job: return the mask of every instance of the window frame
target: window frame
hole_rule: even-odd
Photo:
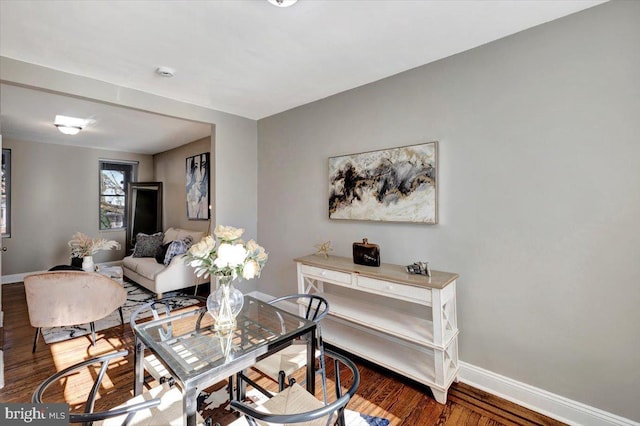
[[[128,184],[137,180],[137,171],[139,162],[135,161],[131,161],[104,159],[99,159],[98,176],[98,227],[99,231],[117,231],[126,229],[129,221],[128,214]],[[103,223],[102,219],[103,215],[102,203],[103,197],[112,196],[119,196],[121,195],[105,194],[102,193],[102,172],[105,170],[120,171],[124,173],[124,178],[122,190],[123,194],[120,196],[124,199],[123,212],[123,217],[122,226],[118,227],[103,227]]]

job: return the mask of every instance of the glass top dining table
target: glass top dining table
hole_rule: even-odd
[[[184,424],[191,426],[196,424],[196,404],[198,391],[212,385],[252,366],[259,360],[285,347],[298,337],[306,335],[307,347],[307,390],[313,394],[315,390],[314,351],[316,344],[315,332],[316,326],[314,322],[266,303],[250,296],[245,296],[244,306],[237,318],[237,326],[229,332],[220,332],[215,330],[215,322],[204,306],[195,306],[177,311],[168,316],[133,325],[136,340],[135,361],[135,382],[134,389],[136,396],[142,392],[144,373],[143,361],[145,348],[149,349],[164,366],[183,392]]]

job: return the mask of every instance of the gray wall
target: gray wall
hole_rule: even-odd
[[[186,183],[185,176],[186,158],[210,151],[211,143],[211,138],[207,137],[165,152],[154,155],[154,179],[163,183],[164,211],[163,220],[164,228],[175,227],[199,231],[207,231],[209,222],[200,220],[188,220],[186,212]],[[210,178],[210,189],[214,184],[214,179]]]
[[[121,243],[121,250],[102,251],[93,256],[96,261],[101,262],[121,260],[124,256],[125,230],[98,231],[98,159],[138,161],[138,181],[163,181],[164,195],[163,199],[165,228],[171,226],[203,231],[207,230],[208,221],[190,221],[186,219],[185,202],[185,157],[209,151],[212,138],[208,137],[153,156],[5,139],[2,146],[12,149],[12,237],[3,239],[4,246],[8,249],[3,255],[3,276],[45,270],[55,264],[69,264],[69,250],[67,242],[75,232],[83,232],[90,236],[116,240]]]
[[[330,239],[337,255],[350,256],[352,243],[364,237],[381,246],[382,261],[404,265],[420,259],[431,261],[434,269],[459,273],[458,304],[461,360],[546,390],[640,422],[640,337],[640,160],[640,2],[611,2],[381,81],[276,115],[259,121],[258,215],[259,243],[267,248],[271,257],[259,284],[259,291],[279,295],[295,291],[296,282],[293,258],[315,252],[314,245]],[[440,223],[436,226],[329,220],[327,169],[330,156],[408,145],[439,140]]]
[[[93,256],[96,262],[120,260],[124,257],[125,234],[123,230],[99,232],[99,159],[139,161],[138,174],[140,180],[151,180],[153,176],[153,156],[14,140],[3,138],[3,147],[12,149],[11,238],[3,238],[3,245],[8,249],[3,254],[2,274],[8,275],[45,270],[57,264],[69,264],[70,251],[67,243],[75,232],[82,232],[94,238],[103,238],[120,242],[121,250],[100,251]]]

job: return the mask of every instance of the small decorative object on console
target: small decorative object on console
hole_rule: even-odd
[[[411,274],[416,274],[425,275],[429,277],[431,277],[431,271],[429,266],[429,262],[423,262],[419,261],[411,265],[407,265],[406,268],[407,272]]]
[[[353,243],[353,263],[368,266],[380,266],[380,251],[379,246],[375,244],[369,243],[367,238],[364,238],[362,243],[356,242]]]
[[[320,256],[324,256],[322,257],[328,258],[330,250],[331,251],[333,251],[333,248],[331,246],[331,241],[327,241],[322,243],[315,246],[318,249],[315,255]]]

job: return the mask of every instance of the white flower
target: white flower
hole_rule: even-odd
[[[257,261],[262,265],[264,265],[268,259],[268,255],[264,249],[263,247],[259,247],[259,250],[257,255],[256,256]]]
[[[244,228],[237,228],[229,226],[217,225],[214,231],[215,236],[219,239],[223,241],[227,241],[231,242],[241,237],[244,232]]]
[[[261,247],[252,239],[246,243],[246,247],[247,251],[251,254],[253,254]]]
[[[247,242],[246,247],[249,253],[249,256],[255,258],[259,264],[263,264],[267,262],[268,256],[264,248],[259,245],[252,239]]]
[[[244,229],[217,225],[214,232],[217,239],[212,236],[206,236],[199,242],[191,247],[187,254],[187,261],[194,269],[197,276],[228,276],[234,279],[241,277],[245,279],[252,279],[259,276],[268,259],[265,249],[252,240],[245,243],[241,238]]]
[[[191,247],[189,251],[194,257],[203,258],[209,255],[215,248],[216,242],[214,238],[210,236],[206,236],[199,242]]]
[[[259,273],[260,269],[260,267],[256,261],[254,260],[249,260],[244,266],[242,273],[242,277],[247,280],[255,278]]]
[[[242,244],[232,244],[224,243],[219,246],[218,251],[218,257],[214,260],[214,265],[219,268],[229,267],[231,268],[235,268],[243,264],[247,256],[247,252]]]

